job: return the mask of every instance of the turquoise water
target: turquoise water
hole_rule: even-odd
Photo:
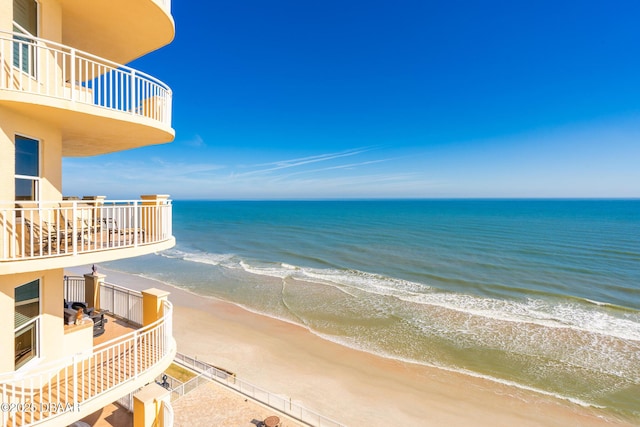
[[[418,201],[230,202],[179,201],[174,203],[174,231],[177,247],[159,254],[105,264],[111,268],[152,277],[206,295],[216,296],[239,304],[251,310],[296,323],[329,340],[388,357],[463,372],[570,400],[582,405],[604,408],[613,415],[640,422],[640,200],[426,200]]]

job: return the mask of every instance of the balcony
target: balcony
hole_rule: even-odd
[[[25,34],[16,26],[16,33],[0,32],[0,105],[43,122],[58,125],[62,132],[62,156],[89,156],[171,141],[174,137],[171,121],[172,92],[168,86],[151,76],[131,68],[70,47]]]
[[[175,25],[171,12],[171,0],[111,0],[107,2],[90,2],[78,0],[60,0],[62,23],[62,43],[69,45],[120,63],[127,63],[147,53],[169,44],[175,35]]]
[[[143,196],[143,200],[105,200],[101,197],[80,200],[53,202],[17,202],[0,203],[0,274],[17,273],[42,269],[45,262],[47,268],[61,268],[125,258],[152,253],[172,247],[176,243],[172,233],[172,203],[166,196]]]
[[[164,298],[160,306],[160,314],[158,320],[100,343],[94,342],[93,348],[80,348],[76,355],[37,366],[30,372],[10,372],[0,375],[0,401],[4,405],[0,415],[0,425],[10,427],[44,425],[67,425],[88,415],[107,404],[124,396],[153,381],[172,361],[176,351],[176,344],[172,334],[172,304]],[[101,284],[100,289],[100,310],[109,311],[114,318],[137,324],[143,324],[143,309],[148,303],[139,292],[109,284]],[[65,297],[77,296],[85,281],[81,280],[66,280]]]

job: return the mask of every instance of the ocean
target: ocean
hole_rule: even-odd
[[[468,374],[604,410],[617,417],[640,422],[640,200],[396,200],[392,201],[175,201],[173,217],[177,246],[163,253],[103,264],[108,268],[157,279],[199,294],[214,296],[240,305],[249,310],[298,324],[330,341],[387,357]]]

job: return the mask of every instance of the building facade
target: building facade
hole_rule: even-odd
[[[172,141],[171,112],[172,94],[170,88],[154,77],[123,65],[171,42],[175,29],[169,0],[0,0],[0,406],[0,426],[68,425],[151,382],[170,364],[176,349],[171,332],[171,305],[164,294],[153,289],[142,293],[133,305],[139,305],[138,329],[100,343],[98,338],[109,331],[109,316],[118,316],[115,305],[108,305],[103,294],[104,281],[99,273],[86,275],[81,305],[66,299],[65,268],[143,255],[172,247],[175,243],[171,227],[171,202],[164,195],[144,195],[138,200],[110,200],[105,196],[65,195],[62,176],[62,157],[92,156]]]

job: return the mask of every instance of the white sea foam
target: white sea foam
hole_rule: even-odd
[[[247,272],[252,274],[271,277],[284,279],[292,274],[291,270],[287,269],[277,266],[253,266],[242,260],[239,263],[243,270]]]
[[[187,252],[174,248],[161,252],[160,255],[168,258],[181,259],[187,261],[218,266],[216,265],[227,264],[224,266],[231,266],[231,260],[236,256],[233,254],[214,254],[202,251],[194,252]]]
[[[232,254],[215,254],[204,252],[189,252],[173,249],[162,253],[163,256],[228,268],[239,268],[251,274],[283,279],[290,278],[334,287],[353,296],[355,290],[374,295],[389,296],[408,302],[426,306],[435,306],[489,319],[506,322],[529,323],[551,328],[568,328],[615,337],[626,340],[640,341],[640,314],[631,312],[623,315],[614,315],[604,311],[609,305],[585,299],[592,307],[574,302],[551,302],[540,299],[529,299],[525,302],[504,300],[456,293],[443,292],[432,289],[429,285],[356,270],[302,267],[284,263],[259,265],[255,265]]]
[[[409,296],[418,295],[422,292],[426,292],[431,289],[428,285],[356,270],[320,269],[306,268],[301,270],[305,277],[355,288],[363,291],[385,296]]]
[[[474,296],[449,293],[429,293],[407,297],[400,297],[408,301],[430,306],[436,306],[490,319],[508,322],[531,323],[551,328],[568,328],[615,337],[627,340],[640,341],[640,314],[628,314],[624,317],[618,317],[602,311],[595,307],[591,308],[574,303],[552,303],[538,299],[529,299],[525,302],[501,300]]]
[[[385,313],[398,309],[405,321],[426,335],[434,335],[450,339],[460,345],[502,350],[506,353],[533,358],[546,358],[559,365],[560,372],[579,372],[592,371],[596,376],[600,372],[639,382],[635,368],[640,362],[640,314],[633,312],[622,312],[610,309],[609,305],[590,301],[575,301],[555,302],[539,298],[522,301],[507,300],[439,291],[425,284],[355,270],[303,267],[285,263],[260,263],[243,259],[233,254],[214,254],[196,251],[187,252],[175,249],[164,252],[161,256],[225,268],[240,270],[254,275],[308,282],[333,287],[354,297],[344,304],[369,319],[376,318],[374,311]],[[408,352],[389,353],[386,338],[382,335],[366,338],[358,334],[357,326],[346,326],[347,336],[336,336],[320,332],[325,326],[332,330],[332,325],[309,322],[304,315],[297,316],[295,306],[289,307],[289,313],[276,313],[248,305],[229,301],[247,310],[301,326],[320,337],[348,347],[369,352],[385,357],[456,372],[562,399],[584,406],[598,406],[586,401],[478,372],[447,366],[443,360],[415,357]],[[578,341],[562,341],[563,329],[586,332],[581,334],[572,334]],[[420,312],[435,314],[432,318],[422,317]],[[551,331],[547,328],[558,329],[558,337]],[[554,375],[552,369],[542,375]],[[440,309],[437,313],[428,307]],[[471,320],[464,324],[465,317]]]

